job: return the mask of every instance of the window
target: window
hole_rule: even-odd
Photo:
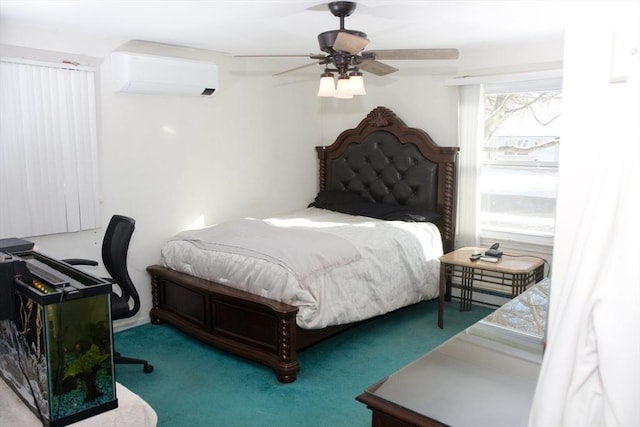
[[[551,245],[555,224],[556,195],[558,171],[558,151],[560,140],[561,92],[557,90],[518,92],[506,91],[502,88],[495,89],[487,84],[484,97],[484,137],[480,148],[478,188],[479,195],[478,232],[481,238],[504,239]]]
[[[458,201],[456,247],[469,246],[487,246],[497,241],[506,248],[550,255],[553,245],[561,118],[560,114],[562,75],[561,68],[512,74],[469,76],[451,79],[446,84],[459,87],[459,140]]]
[[[48,64],[29,61],[0,58],[0,173],[0,237],[24,237],[83,230],[97,227],[99,214],[95,88],[95,72],[92,68],[61,64]]]

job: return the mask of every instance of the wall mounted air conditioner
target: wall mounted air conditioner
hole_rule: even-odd
[[[218,66],[212,62],[127,52],[113,52],[111,56],[112,68],[112,89],[116,92],[128,92],[154,94],[187,95],[212,95],[218,86]]]

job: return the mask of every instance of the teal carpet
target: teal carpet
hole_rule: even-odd
[[[445,330],[437,327],[437,301],[429,301],[412,306],[362,324],[309,348],[299,354],[300,371],[296,383],[280,384],[271,369],[218,350],[189,337],[169,325],[143,325],[115,334],[115,347],[125,355],[148,359],[155,369],[152,374],[145,374],[139,365],[117,365],[116,380],[145,399],[157,411],[159,427],[179,426],[238,427],[244,426],[365,427],[371,425],[371,412],[354,398],[363,390],[427,352],[465,328],[489,314],[491,309],[475,306],[471,312],[459,313],[457,302],[448,303],[445,312]]]

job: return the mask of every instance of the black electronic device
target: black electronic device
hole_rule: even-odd
[[[470,260],[473,261],[477,261],[482,257],[482,253],[478,252],[479,253],[474,253],[470,256]]]
[[[15,298],[14,294],[15,290],[14,279],[16,268],[25,267],[15,264],[17,258],[6,252],[0,252],[0,321],[5,320],[13,320],[15,317]]]
[[[23,239],[17,238],[2,238],[0,241],[0,252],[7,253],[13,253],[31,250],[34,248],[34,243]]]
[[[494,243],[484,254],[485,257],[500,258],[503,254],[503,253],[499,248],[499,243]]]

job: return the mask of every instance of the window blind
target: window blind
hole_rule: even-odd
[[[0,237],[26,237],[91,229],[98,227],[99,213],[97,139],[95,90],[95,70],[89,67],[76,67],[64,64],[48,64],[4,58],[0,59],[0,166]]]

